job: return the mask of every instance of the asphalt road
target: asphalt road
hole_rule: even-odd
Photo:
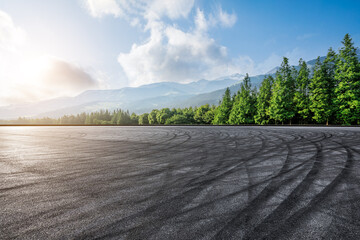
[[[270,127],[0,127],[0,239],[201,239],[360,239],[360,128]]]

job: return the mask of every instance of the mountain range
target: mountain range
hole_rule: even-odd
[[[223,77],[213,80],[201,80],[184,84],[173,82],[163,82],[144,85],[137,87],[127,87],[119,89],[99,90],[88,90],[74,97],[63,97],[40,102],[23,104],[0,107],[0,119],[14,119],[20,117],[59,117],[65,115],[96,111],[102,109],[114,110],[119,109],[127,110],[140,114],[145,112],[149,112],[153,109],[158,109],[166,107],[172,108],[196,106],[207,104],[218,104],[226,88],[229,87],[232,94],[236,93],[240,89],[240,85],[245,75],[237,74],[232,75]],[[259,87],[265,76],[270,75],[274,76],[279,67],[277,67],[264,74],[250,77],[253,86]],[[311,70],[315,66],[316,59],[306,62]],[[326,57],[321,57],[322,62]]]
[[[0,107],[0,119],[12,119],[20,117],[58,117],[67,114],[76,114],[82,112],[89,112],[104,109],[112,110],[121,108],[131,112],[140,113],[150,111],[155,108],[172,107],[185,107],[187,102],[191,102],[191,98],[207,93],[213,92],[233,85],[240,82],[245,76],[238,74],[233,75],[220,78],[211,81],[203,79],[195,82],[184,84],[173,82],[166,82],[156,83],[134,87],[127,87],[119,89],[99,90],[88,90],[75,97],[64,97],[33,103],[22,104]]]

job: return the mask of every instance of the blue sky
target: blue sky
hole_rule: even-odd
[[[340,46],[340,41],[346,33],[350,33],[356,45],[360,42],[360,1],[323,1],[319,0],[313,1],[256,0],[252,1],[158,0],[145,1],[141,0],[52,0],[0,0],[0,80],[3,86],[0,92],[0,105],[29,101],[35,101],[60,96],[73,95],[87,89],[106,88],[117,88],[166,81],[187,82],[203,78],[211,79],[235,73],[254,75],[264,73],[281,63],[282,56],[289,56],[291,64],[296,64],[300,57],[309,60],[325,54],[330,46],[337,50]]]

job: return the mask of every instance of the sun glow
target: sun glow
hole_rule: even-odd
[[[0,107],[12,102],[19,103],[30,102],[44,100],[52,97],[56,97],[58,93],[54,92],[52,88],[50,91],[48,89],[53,87],[48,85],[47,78],[52,76],[48,74],[51,70],[54,59],[49,56],[31,56],[17,55],[16,58],[11,58],[6,64],[6,72],[2,72],[1,84],[4,87],[0,89],[0,95],[3,97],[0,101]]]
[[[19,68],[20,74],[20,75],[16,81],[19,83],[23,83],[28,84],[37,85],[41,84],[41,77],[50,67],[50,61],[49,57],[43,56],[39,57],[22,59],[23,60],[19,62],[18,70]]]
[[[78,65],[78,60],[74,60],[72,56],[68,57],[62,56],[62,51],[73,48],[62,41],[60,45],[50,38],[51,29],[49,26],[42,26],[28,33],[22,26],[18,26],[9,14],[0,10],[0,107],[4,106],[20,104],[45,100],[58,97],[73,96],[89,89],[99,87],[98,82],[81,65]],[[66,38],[66,34],[61,36]]]
[[[33,49],[33,47],[28,44],[26,32],[20,27],[16,26],[11,17],[6,13],[0,10],[0,82],[1,86],[0,91],[0,106],[7,105],[13,103],[17,103],[40,100],[45,97],[41,90],[38,89],[43,87],[42,78],[41,76],[46,72],[49,67],[52,59],[48,56],[36,53]]]

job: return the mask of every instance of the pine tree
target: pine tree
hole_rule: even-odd
[[[251,90],[251,82],[250,78],[247,73],[241,85],[240,91],[239,91],[234,100],[234,103],[231,111],[229,117],[229,123],[238,125],[239,124],[249,124],[254,123],[255,107],[255,96],[254,98],[255,93]]]
[[[310,90],[310,110],[314,113],[313,119],[318,123],[326,123],[327,126],[331,120],[335,110],[333,100],[334,102],[335,95],[334,91],[335,87],[335,82],[334,77],[335,69],[336,53],[330,48],[328,52],[327,56],[323,63],[320,62],[320,57],[318,57],[314,68],[314,72],[309,86]]]
[[[299,118],[300,122],[305,122],[306,124],[310,118],[311,113],[310,109],[309,88],[310,78],[309,80],[310,71],[307,66],[306,62],[301,59],[299,61],[299,66],[300,68],[298,73],[296,77],[296,90],[294,96],[294,101],[296,109],[296,112]]]
[[[337,118],[341,123],[346,124],[353,124],[351,123],[360,124],[360,66],[356,51],[358,49],[355,47],[349,34],[346,34],[342,42],[343,46],[339,51],[338,59],[336,65],[335,78],[337,85],[335,89],[336,98],[335,103],[337,110]]]
[[[288,63],[288,58],[284,57],[280,68],[277,72],[273,90],[273,93],[271,98],[269,111],[271,118],[275,120],[275,122],[282,122],[289,120],[291,125],[291,120],[295,114],[295,110],[293,100],[294,98],[295,84],[293,76],[294,74]]]
[[[213,124],[221,125],[226,124],[228,123],[229,117],[229,116],[233,103],[232,98],[231,100],[230,90],[231,89],[227,88],[220,103],[220,104],[216,110],[215,116],[214,117]]]
[[[272,87],[274,80],[272,76],[267,76],[269,77],[265,77],[261,84],[258,95],[256,105],[257,112],[255,116],[255,123],[263,125],[264,124],[268,124],[270,120],[270,111],[269,113],[270,102],[272,94]]]

